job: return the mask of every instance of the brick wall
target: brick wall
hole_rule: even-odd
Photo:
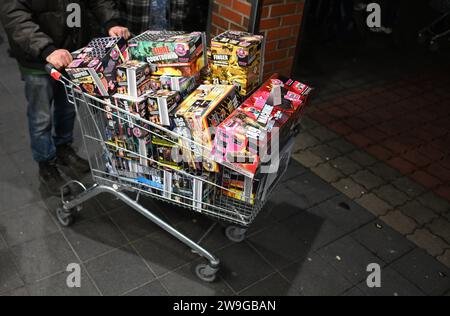
[[[304,4],[305,0],[262,0],[261,11],[257,23],[259,27],[259,31],[265,35],[267,40],[264,71],[266,78],[276,72],[289,76],[291,74],[295,59],[303,14]],[[211,28],[212,35],[216,35],[226,30],[240,30],[247,31],[249,27],[252,6],[250,2],[245,0],[214,0],[214,4],[212,9]]]
[[[213,36],[221,33],[227,30],[232,30],[247,31],[249,26],[251,12],[252,6],[250,2],[245,0],[215,0],[213,6],[212,10],[211,27],[211,32]]]

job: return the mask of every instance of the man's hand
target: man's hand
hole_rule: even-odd
[[[62,49],[60,49],[55,51],[47,57],[46,61],[50,64],[54,66],[55,68],[60,69],[67,67],[72,61],[73,60],[72,56],[69,51]]]
[[[128,40],[131,36],[131,34],[128,28],[117,26],[116,27],[112,27],[109,31],[109,36],[114,37],[122,37],[126,40]]]

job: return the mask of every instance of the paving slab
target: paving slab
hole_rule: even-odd
[[[446,293],[450,286],[450,269],[441,264],[422,250],[416,249],[403,257],[392,265],[392,268],[409,280],[427,295],[442,295]]]
[[[370,223],[351,234],[351,236],[384,261],[389,264],[390,263],[401,257],[416,247],[416,246],[397,232],[392,229],[382,222],[378,220]]]
[[[24,283],[19,274],[17,270],[11,254],[8,248],[4,250],[0,250],[0,294],[11,291],[24,285]]]
[[[0,218],[0,232],[10,247],[45,236],[56,232],[59,230],[57,226],[49,215],[44,203],[40,202],[40,203],[31,204],[9,212]]]
[[[351,232],[374,220],[376,218],[365,209],[350,199],[345,196],[340,195],[323,202],[315,207],[308,210],[308,212],[323,219],[325,221],[329,221],[331,222],[340,229],[346,232]]]
[[[385,264],[383,261],[365,248],[351,237],[347,236],[323,248],[318,253],[319,255],[341,273],[344,277],[352,282],[352,284],[356,284],[366,279],[368,275],[367,268],[370,264],[379,264],[382,268]]]
[[[299,202],[296,206],[302,209],[307,209],[313,206],[330,198],[339,194],[339,192],[317,176],[311,173],[306,173],[298,179],[294,180],[290,180],[285,183],[288,189],[297,194],[299,199],[304,200]]]
[[[244,243],[235,244],[221,250],[217,254],[222,260],[222,268],[219,272],[219,276],[227,282],[235,292],[239,292],[249,287],[263,278],[267,277],[275,272],[275,269],[249,244],[244,242]]]
[[[391,209],[392,211],[392,206],[387,203],[371,192],[370,194],[366,194],[360,198],[354,201],[363,207],[368,210],[373,214],[378,217],[379,216],[386,215]]]
[[[418,224],[422,226],[433,221],[433,220],[438,218],[439,216],[431,210],[424,206],[420,203],[417,201],[412,201],[398,208],[402,211],[403,215],[404,214],[415,220]]]
[[[157,232],[143,239],[137,241],[132,244],[138,253],[144,260],[154,274],[158,277],[162,276],[197,259],[199,257],[194,254],[185,246],[170,236],[166,233],[161,231],[162,232]]]
[[[75,225],[70,228],[63,229],[65,235],[83,262],[87,261],[125,245],[127,241],[123,234],[118,229],[112,221],[106,216],[101,217],[79,223],[75,223]]]
[[[149,297],[156,297],[169,296],[168,292],[161,283],[160,281],[156,280],[151,282],[150,283],[139,288],[133,290],[126,294],[128,296],[133,296],[138,297],[136,296]]]
[[[352,288],[352,283],[346,279],[336,270],[318,255],[316,253],[306,260],[296,263],[281,271],[281,273],[292,285],[296,292],[295,294],[305,296],[333,296],[341,294]]]
[[[365,296],[379,296],[383,297],[387,296],[402,297],[400,296],[419,297],[426,295],[416,286],[410,282],[400,274],[393,269],[388,267],[389,268],[382,269],[381,280],[381,288],[369,288],[366,283],[367,282],[362,282],[358,287],[359,290],[364,293]]]
[[[21,277],[28,283],[36,282],[55,274],[65,271],[68,265],[74,263],[80,263],[69,245],[59,232],[12,247],[11,250],[15,264]]]
[[[64,272],[50,277],[38,282],[32,283],[27,286],[27,290],[30,296],[52,296],[56,297],[67,296],[99,296],[100,294],[92,282],[84,269],[81,269],[81,282],[80,287],[69,288],[67,285],[67,279],[69,276],[69,272]]]
[[[249,288],[239,293],[239,295],[246,297],[280,297],[285,296],[296,295],[296,291],[288,281],[278,273],[275,273],[267,278],[255,284]]]
[[[191,265],[189,264],[168,274],[160,279],[161,284],[165,287],[172,296],[194,296],[198,297],[217,296],[231,296],[236,294],[220,277],[215,283],[206,283],[198,280],[194,273],[195,265],[200,262],[197,262]]]

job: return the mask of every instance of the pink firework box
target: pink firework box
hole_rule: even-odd
[[[72,81],[79,85],[83,91],[89,94],[99,96],[110,96],[115,93],[117,86],[117,82],[115,76],[117,66],[120,65],[128,60],[128,54],[126,41],[122,38],[97,38],[93,40],[84,48],[72,54],[74,61],[65,69]]]
[[[261,163],[272,149],[271,140],[277,137],[281,147],[288,139],[293,126],[298,122],[304,111],[307,98],[311,89],[310,87],[295,81],[278,79],[278,75],[274,75],[257,91],[248,99],[225,121],[217,129],[213,154],[216,161],[225,164],[236,171],[249,177],[253,178],[257,172]]]

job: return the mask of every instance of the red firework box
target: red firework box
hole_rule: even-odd
[[[105,38],[97,38],[91,41],[85,48],[73,53],[74,59],[70,65],[65,69],[72,81],[79,85],[83,91],[91,95],[102,96],[111,96],[117,91],[116,68],[128,60],[127,42],[122,38],[116,38],[109,37]]]
[[[280,78],[275,74],[257,91],[248,99],[226,120],[217,127],[213,154],[215,160],[250,178],[254,178],[258,171],[260,165],[271,155],[271,151],[277,148],[281,149],[288,140],[293,128],[300,119],[304,111],[307,98],[312,89],[308,86],[296,81]]]

